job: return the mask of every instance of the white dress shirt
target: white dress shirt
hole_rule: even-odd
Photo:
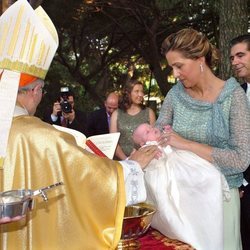
[[[249,103],[250,101],[250,83],[247,83],[247,91],[246,92]]]

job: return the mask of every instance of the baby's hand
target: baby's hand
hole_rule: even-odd
[[[159,159],[161,158],[162,154],[163,154],[161,150],[159,150],[157,154],[156,154],[154,158],[158,160]]]
[[[168,145],[169,145],[167,141],[168,141],[168,138],[169,136],[173,131],[172,127],[170,125],[166,125],[162,127],[163,131],[163,132],[161,136],[158,140],[158,145],[164,148],[165,147]]]
[[[165,125],[167,126],[163,126],[163,133],[170,132],[172,131],[172,127],[169,125]]]

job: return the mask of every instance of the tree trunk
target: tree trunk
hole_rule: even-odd
[[[12,4],[16,1],[13,0],[1,0],[1,14]]]
[[[220,33],[219,46],[221,54],[221,60],[219,72],[222,79],[226,79],[231,76],[232,72],[231,71],[231,67],[229,59],[230,53],[229,48],[229,44],[230,40],[239,35],[247,33],[248,29],[248,11],[247,0],[220,0],[219,12],[220,14],[219,29]]]

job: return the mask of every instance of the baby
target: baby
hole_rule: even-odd
[[[161,148],[163,153],[161,157],[152,161],[145,170],[145,180],[147,191],[147,201],[154,204],[158,210],[153,218],[152,226],[170,238],[177,239],[188,243],[198,250],[202,250],[223,249],[223,189],[228,191],[228,187],[223,176],[212,164],[189,151],[183,150],[179,150],[168,146],[165,148]],[[133,140],[136,145],[143,146],[149,144],[156,144],[161,135],[161,131],[157,128],[153,127],[145,123],[138,126],[133,134]],[[171,129],[169,126],[165,128]]]
[[[157,144],[157,140],[161,137],[161,131],[157,128],[150,125],[146,123],[143,123],[136,128],[132,135],[133,141],[135,144],[135,146],[136,148],[141,147],[145,145],[148,145]],[[169,126],[165,126],[163,130],[168,129],[171,127]],[[161,150],[163,153],[166,149],[161,148]],[[168,148],[171,150],[169,146]]]

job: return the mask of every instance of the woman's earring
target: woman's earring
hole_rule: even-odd
[[[200,71],[203,72],[204,72],[204,69],[202,64],[200,64]]]

